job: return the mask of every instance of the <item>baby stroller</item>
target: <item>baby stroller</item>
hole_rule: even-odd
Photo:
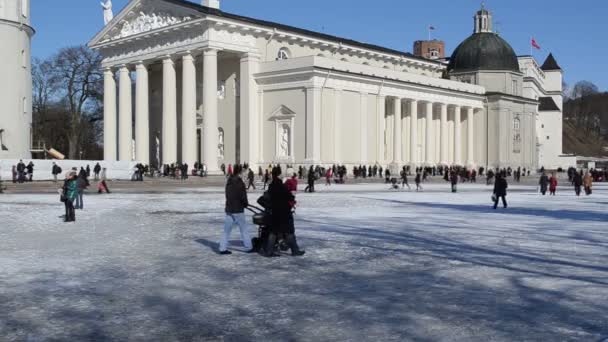
[[[258,226],[258,233],[257,237],[252,238],[252,250],[260,254],[265,254],[265,247],[268,241],[271,231],[270,227],[271,221],[271,217],[270,200],[266,192],[265,194],[258,199],[259,207],[250,204],[246,209],[254,214],[252,220],[254,225]],[[285,251],[289,249],[283,236],[278,236],[274,248],[275,250],[279,249]]]

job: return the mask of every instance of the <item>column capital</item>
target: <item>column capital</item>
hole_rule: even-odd
[[[205,48],[203,51],[203,55],[206,56],[213,56],[218,54],[219,50],[220,49],[214,48]]]
[[[140,70],[143,69],[148,70],[149,63],[147,63],[143,61],[138,61],[136,64],[136,70]]]
[[[185,61],[194,61],[195,59],[193,55],[190,51],[186,51],[185,53],[181,55],[181,59]]]
[[[130,69],[128,65],[127,64],[123,64],[118,66],[118,70],[119,72],[130,71]]]
[[[174,64],[174,59],[173,61],[174,56],[166,55],[167,56],[163,56],[162,63],[165,64]]]
[[[107,66],[109,67],[104,67],[103,69],[104,73],[114,73],[114,71],[115,71],[113,67]]]

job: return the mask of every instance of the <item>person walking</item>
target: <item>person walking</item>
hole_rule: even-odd
[[[325,174],[326,182],[325,186],[331,186],[332,173],[332,169],[330,168],[329,167]]]
[[[311,165],[307,176],[307,185],[304,191],[312,193],[316,191],[314,189],[316,178],[315,172],[312,165]]]
[[[276,241],[279,236],[285,236],[285,243],[291,250],[293,256],[302,256],[306,252],[300,249],[296,241],[294,220],[293,216],[292,209],[295,204],[295,196],[289,191],[287,187],[280,178],[282,171],[278,168],[274,168],[272,172],[273,180],[269,187],[269,191],[271,212],[271,229],[265,249],[265,256],[270,257],[280,256],[275,250]]]
[[[107,185],[106,178],[106,169],[104,166],[101,171],[100,180],[98,184],[98,193],[100,194],[104,192],[104,191],[109,194],[110,194],[110,191]]]
[[[576,196],[580,196],[581,190],[583,183],[582,170],[580,173],[576,171],[573,177],[573,183]]]
[[[451,170],[453,171],[450,171],[449,178],[451,186],[451,191],[452,193],[456,193],[457,192],[458,176],[455,170]]]
[[[556,193],[558,183],[557,178],[555,175],[555,173],[552,173],[552,175],[549,181],[550,185],[549,186],[550,195],[556,196]]]
[[[96,163],[93,170],[95,179],[95,181],[99,180],[99,176],[102,168],[101,167],[99,163]]]
[[[53,177],[54,183],[57,183],[57,179],[58,175],[62,172],[62,170],[54,161],[52,165],[52,170],[51,170]]]
[[[25,180],[25,174],[26,166],[23,162],[21,159],[17,165],[17,182],[19,183],[23,183]]]
[[[415,178],[416,190],[418,192],[423,190],[422,185],[421,187],[422,176],[419,170],[418,172],[417,170]]]
[[[75,200],[75,203],[74,208],[76,209],[80,209],[82,210],[84,206],[83,203],[83,196],[84,192],[89,185],[90,185],[88,180],[86,177],[86,171],[85,173],[81,173],[77,178],[77,196]]]
[[[248,183],[247,190],[249,190],[252,186],[254,190],[256,190],[255,183],[254,185],[255,179],[255,175],[252,169],[249,169],[247,179],[248,177]]]
[[[78,191],[77,177],[77,173],[74,171],[68,171],[61,190],[62,195],[60,199],[64,202],[65,208],[65,215],[64,222],[75,222],[75,215],[74,200],[76,199]]]
[[[33,181],[34,165],[32,161],[30,161],[26,167],[27,173],[27,178],[29,182],[31,182]]]
[[[13,165],[12,168],[12,181],[13,183],[17,183],[17,177],[18,179],[17,174],[18,174],[16,165]]]
[[[585,192],[586,195],[588,196],[592,194],[592,190],[593,178],[589,172],[587,172],[584,177],[583,180],[583,184]]]
[[[508,184],[506,179],[503,174],[499,173],[496,176],[496,180],[495,182],[493,194],[494,194],[494,204],[493,208],[496,210],[500,199],[502,199],[502,201],[504,208],[507,208],[507,203],[506,199]]]
[[[543,196],[545,196],[548,188],[549,183],[549,179],[547,175],[543,172],[541,176],[539,181],[540,191]]]
[[[411,189],[408,182],[406,167],[404,165],[400,173],[401,178],[402,182],[401,186],[402,186],[403,189],[406,185],[408,188],[408,190],[412,190]]]
[[[263,179],[264,184],[263,189],[265,191],[270,181],[270,174],[268,170],[265,170],[264,176]]]
[[[243,181],[240,177],[240,166],[235,165],[233,174],[229,174],[225,190],[226,205],[225,206],[225,217],[223,234],[220,241],[219,248],[219,254],[224,255],[228,255],[232,254],[227,248],[229,239],[234,225],[238,225],[240,231],[241,239],[247,251],[251,252],[253,248],[245,217],[244,209],[249,205],[245,185]]]

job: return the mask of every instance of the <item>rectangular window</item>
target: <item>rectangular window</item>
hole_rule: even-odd
[[[513,95],[517,95],[518,94],[517,91],[517,82],[518,81],[514,80],[512,82],[512,93]]]
[[[27,68],[27,62],[25,50],[22,50],[21,53],[22,62],[22,66],[23,68]]]
[[[28,102],[27,104],[27,99],[25,96],[23,99],[23,113],[26,114],[28,113],[28,107],[27,109]]]

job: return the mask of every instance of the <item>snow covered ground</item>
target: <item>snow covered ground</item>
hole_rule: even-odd
[[[223,219],[223,195],[220,188],[175,191],[168,194],[131,194],[91,195],[85,198],[85,211],[77,211],[77,223],[65,224],[58,217],[64,211],[57,195],[0,195],[0,341],[14,341],[428,341],[602,341],[608,334],[608,186],[596,186],[593,196],[576,198],[571,190],[562,187],[557,197],[540,197],[531,186],[513,186],[508,196],[510,209],[491,210],[489,188],[482,185],[462,185],[458,194],[449,193],[446,184],[429,184],[423,192],[388,192],[385,185],[318,186],[318,194],[298,194],[297,229],[300,244],[308,251],[303,258],[284,257],[272,259],[243,253],[235,231],[232,256],[218,256],[215,251]],[[249,200],[254,201],[260,193],[252,193]]]

